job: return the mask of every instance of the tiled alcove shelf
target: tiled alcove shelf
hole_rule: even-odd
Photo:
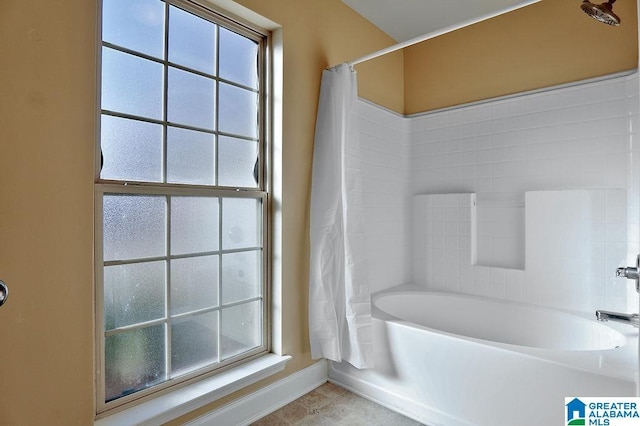
[[[595,189],[591,190],[536,191],[526,192],[523,203],[508,204],[495,201],[487,204],[487,219],[481,220],[482,204],[473,193],[417,195],[413,200],[413,277],[415,282],[429,288],[519,300],[579,311],[591,311],[605,294],[607,288],[601,284],[614,279],[607,271],[614,271],[616,266],[624,262],[627,256],[627,201],[625,191],[620,189]],[[495,250],[496,245],[482,244],[483,238],[503,243],[503,248]],[[624,308],[624,300],[612,300],[612,304],[619,304]],[[481,252],[487,249],[494,249],[489,254]]]

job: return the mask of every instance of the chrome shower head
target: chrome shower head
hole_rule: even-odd
[[[620,25],[621,19],[612,11],[613,3],[617,0],[610,0],[607,2],[597,5],[592,3],[588,0],[583,0],[581,5],[581,9],[588,15],[593,18],[601,22],[609,25],[616,26]]]

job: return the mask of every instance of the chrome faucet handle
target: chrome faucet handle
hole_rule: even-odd
[[[623,267],[617,268],[616,273],[616,277],[622,277],[636,281],[635,282],[637,292],[640,293],[640,255],[638,255],[636,261],[636,267]]]
[[[9,291],[8,287],[1,279],[0,281],[0,306],[2,306],[6,301],[8,297]]]
[[[621,267],[616,269],[616,276],[619,277],[624,277],[630,279],[638,279],[640,275],[638,269],[639,268],[631,267]]]

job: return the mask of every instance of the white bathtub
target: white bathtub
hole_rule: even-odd
[[[331,380],[431,426],[481,425],[488,426],[564,424],[564,396],[635,396],[637,367],[637,329],[623,324],[599,323],[592,316],[585,317],[552,309],[471,296],[421,291],[415,286],[405,285],[374,296],[374,334],[376,367],[372,370],[358,370],[345,363],[333,363],[330,369]]]

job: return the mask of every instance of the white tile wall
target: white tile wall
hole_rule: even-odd
[[[527,191],[594,189],[621,189],[625,192],[627,208],[626,226],[627,264],[632,264],[640,248],[640,123],[638,103],[638,74],[529,94],[407,118],[403,118],[361,101],[361,145],[364,152],[365,223],[369,239],[369,258],[373,291],[380,290],[411,279],[411,228],[412,194],[476,193],[479,200],[496,201],[498,205],[522,205]],[[549,300],[550,284],[526,280],[523,271],[488,266],[458,268],[448,279],[426,283],[441,289],[546,304]],[[637,297],[626,282],[611,277],[620,262],[601,253],[597,262],[604,278],[594,277],[589,285],[593,292],[606,295],[602,309],[637,309]],[[518,241],[511,231],[499,230],[499,223],[492,225],[507,238]],[[499,266],[518,267],[507,257],[507,261]],[[447,261],[446,246],[440,260]],[[490,257],[500,260],[499,253]]]
[[[603,306],[617,310],[627,310],[626,281],[614,277],[613,272],[617,266],[625,263],[627,255],[627,202],[625,190],[621,189],[599,190],[538,191],[526,193],[526,264],[524,276],[526,287],[540,286],[539,302],[548,306],[591,312]]]
[[[412,252],[413,266],[413,282],[432,288],[453,291],[462,291],[467,290],[468,281],[460,277],[465,273],[465,267],[471,268],[472,227],[471,214],[471,207],[475,200],[475,194],[433,194],[413,196],[413,230],[412,234],[413,246]]]
[[[526,193],[522,226],[523,256],[526,251],[526,265],[523,257],[522,270],[478,265],[473,262],[475,248],[473,242],[479,232],[473,217],[476,203],[476,194],[443,194],[417,195],[413,197],[413,275],[415,283],[432,289],[468,293],[528,302],[577,311],[591,312],[603,306],[619,310],[627,310],[627,295],[624,283],[605,273],[608,262],[613,269],[626,261],[627,247],[627,203],[625,190],[619,189],[590,190],[535,191]]]
[[[605,251],[591,261],[604,271],[591,277],[588,286],[606,297],[603,301],[608,309],[622,309],[638,307],[626,281],[612,278],[614,269],[621,263],[632,264],[638,249],[640,169],[638,159],[638,75],[630,76],[526,95],[416,117],[411,120],[410,138],[412,145],[411,184],[413,193],[477,192],[479,200],[516,205],[523,202],[525,191],[600,188],[618,188],[626,191],[628,210],[626,231],[615,230],[626,234],[627,258],[622,260]],[[547,270],[543,283],[512,270],[503,290],[501,278],[491,277],[500,268],[487,268],[473,275],[472,293],[552,305],[556,290],[550,283],[560,281],[563,272]],[[514,251],[504,253],[502,265],[498,254],[490,253],[488,264],[517,267],[517,262],[507,256]],[[488,233],[479,233],[479,237],[499,237],[499,228]],[[460,285],[447,290],[461,289]]]
[[[363,200],[365,213],[364,222],[368,243],[368,255],[370,287],[373,292],[377,291],[410,281],[411,273],[409,219],[411,212],[409,208],[410,187],[409,178],[409,162],[408,119],[364,101],[359,101],[360,127],[360,144],[363,157],[361,164],[362,168]]]
[[[411,138],[414,155],[412,165],[412,189],[414,193],[447,192],[463,191],[495,194],[521,201],[524,190],[571,189],[599,186],[624,188],[627,184],[626,168],[621,166],[629,151],[629,109],[632,102],[637,102],[637,93],[627,93],[627,77],[602,82],[555,90],[420,116],[411,119]]]

